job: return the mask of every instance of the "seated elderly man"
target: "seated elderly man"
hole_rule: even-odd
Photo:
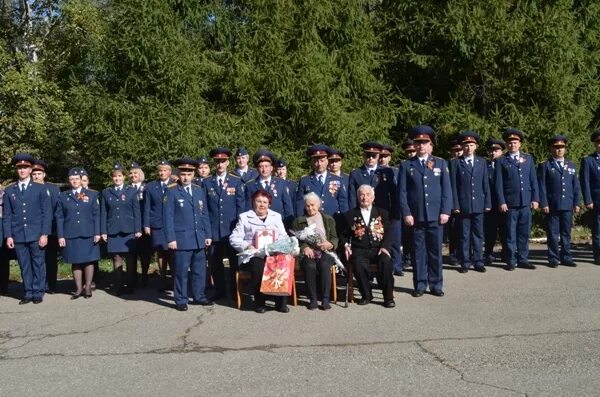
[[[335,220],[330,216],[320,211],[322,202],[320,197],[315,192],[308,192],[304,197],[304,216],[296,218],[293,222],[293,231],[301,231],[309,226],[314,225],[316,231],[320,236],[321,242],[317,244],[311,244],[308,242],[302,242],[300,246],[301,254],[300,264],[305,274],[305,281],[310,301],[308,307],[309,310],[317,309],[318,305],[317,300],[317,286],[318,284],[322,297],[322,310],[329,310],[331,307],[329,299],[331,287],[331,268],[335,263],[334,258],[330,255],[326,254],[325,251],[335,251],[338,243],[338,239]],[[317,273],[319,277],[319,282],[317,283]]]
[[[341,242],[345,247],[345,252],[357,280],[362,299],[358,301],[358,305],[365,305],[370,303],[372,299],[372,293],[370,285],[369,264],[374,263],[378,265],[377,280],[383,292],[384,300],[383,306],[387,308],[395,307],[393,296],[394,281],[391,260],[390,249],[392,234],[387,210],[373,206],[375,195],[374,189],[369,185],[361,185],[357,191],[358,206],[350,210],[344,214],[345,225],[343,229]]]

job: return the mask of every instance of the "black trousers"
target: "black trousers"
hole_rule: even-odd
[[[129,282],[131,287],[137,287],[138,282],[137,263],[138,257],[139,259],[141,266],[142,281],[144,285],[147,281],[147,276],[152,257],[153,252],[151,236],[143,234],[140,238],[136,240],[136,247],[133,253],[133,266],[131,274],[128,267],[128,274],[130,278]]]
[[[15,250],[11,250],[6,247],[7,246],[0,241],[1,246],[0,247],[0,293],[3,293],[7,291],[9,279],[10,267],[10,259],[16,259]]]
[[[58,263],[57,259],[58,255],[58,237],[51,235],[48,238],[48,242],[45,248],[45,256],[46,276],[46,280],[47,288],[51,290],[56,291],[57,285],[57,279]]]
[[[225,294],[228,289],[234,293],[234,275],[237,270],[237,264],[238,260],[236,252],[231,246],[228,241],[221,241],[219,242],[213,242],[210,252],[209,261],[209,267],[215,289],[218,294]],[[225,274],[225,269],[223,263],[223,258],[228,258],[229,262],[229,288],[227,288]]]
[[[352,267],[363,299],[372,299],[372,295],[370,283],[369,265],[373,263],[377,265],[378,270],[376,276],[378,283],[383,293],[384,300],[392,300],[394,283],[393,271],[390,257],[385,254],[378,255],[379,249],[371,249],[367,250],[359,249],[354,249],[350,258],[350,263]]]
[[[329,300],[331,289],[331,268],[335,263],[334,259],[329,255],[324,254],[318,259],[312,259],[306,256],[302,256],[300,264],[304,272],[308,298],[312,301],[316,301],[318,296],[317,291],[321,292],[322,300]]]
[[[240,264],[240,269],[251,273],[251,282],[253,286],[254,292],[254,298],[256,306],[265,306],[266,296],[260,292],[260,288],[265,264],[265,259],[263,258],[253,257],[249,262],[244,264]],[[287,296],[273,296],[277,307],[280,307],[287,304]]]

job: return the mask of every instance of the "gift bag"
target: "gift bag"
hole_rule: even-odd
[[[266,257],[260,291],[262,294],[281,296],[288,296],[292,295],[292,290],[294,282],[294,272],[295,260],[293,256],[288,254],[278,254],[278,255]]]

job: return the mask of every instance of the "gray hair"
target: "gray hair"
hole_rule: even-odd
[[[361,184],[357,190],[357,194],[358,194],[363,190],[367,189],[370,190],[373,195],[374,196],[375,196],[375,192],[374,188],[370,185],[366,184]]]
[[[319,207],[321,207],[322,203],[322,201],[319,195],[318,195],[314,192],[310,192],[306,194],[303,197],[304,202],[308,201],[308,200],[312,199],[319,203]]]

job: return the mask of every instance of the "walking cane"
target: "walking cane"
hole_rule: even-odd
[[[346,262],[346,267],[344,270],[347,280],[345,297],[344,308],[348,308],[349,292],[349,285],[351,281],[350,280],[351,275],[349,270],[349,266],[351,266],[349,263],[349,259],[350,255],[348,247],[347,246],[345,250]]]

